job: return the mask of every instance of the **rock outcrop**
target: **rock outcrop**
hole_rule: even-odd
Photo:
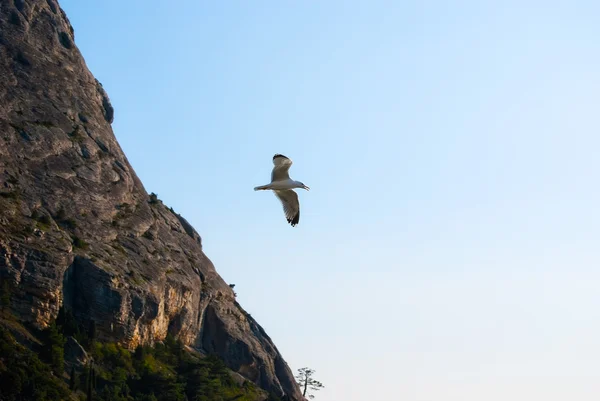
[[[290,369],[267,334],[237,303],[232,289],[224,282],[202,250],[201,238],[190,224],[145,190],[116,140],[110,125],[115,113],[106,92],[88,69],[75,43],[73,27],[55,0],[0,0],[0,276],[12,282],[11,310],[22,320],[43,329],[55,317],[61,305],[71,310],[76,318],[83,323],[95,322],[98,338],[117,341],[132,349],[139,344],[151,344],[171,333],[193,348],[221,356],[228,366],[265,389],[293,400],[302,399]]]

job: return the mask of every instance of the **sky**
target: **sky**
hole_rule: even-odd
[[[532,401],[596,400],[600,391],[600,184],[600,48],[599,1],[318,1],[250,1],[62,0],[61,4],[75,29],[75,40],[93,74],[102,82],[115,108],[114,133],[145,187],[189,220],[202,236],[205,251],[227,283],[235,283],[239,302],[264,327],[293,371],[308,365],[326,388],[316,394],[316,401]],[[299,190],[301,213],[299,225],[291,228],[275,195],[252,188],[269,182],[275,152],[292,158],[291,177],[311,187],[309,192]]]

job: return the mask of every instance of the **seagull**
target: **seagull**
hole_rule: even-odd
[[[301,188],[307,190],[311,189],[301,182],[290,179],[288,171],[292,164],[292,160],[281,154],[274,154],[273,159],[274,167],[272,171],[270,184],[255,187],[254,191],[265,190],[272,190],[283,205],[283,209],[288,223],[293,227],[298,224],[300,215],[298,196],[293,188]]]

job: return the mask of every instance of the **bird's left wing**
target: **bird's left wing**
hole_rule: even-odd
[[[283,206],[285,216],[287,220],[293,227],[299,223],[300,210],[298,196],[295,191],[290,189],[288,190],[275,190],[274,192],[277,197],[281,202]]]
[[[289,179],[289,169],[292,164],[292,160],[285,156],[280,154],[273,155],[273,161],[274,167],[272,171],[271,180],[272,182],[276,181],[280,181]]]

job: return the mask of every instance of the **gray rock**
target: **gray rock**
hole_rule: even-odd
[[[24,321],[43,329],[56,316],[61,305],[71,310],[76,318],[84,324],[96,322],[98,338],[118,342],[132,350],[139,344],[153,344],[171,333],[199,351],[219,354],[229,367],[266,390],[288,395],[291,400],[300,400],[301,396],[291,371],[264,330],[236,303],[233,291],[217,273],[211,261],[203,252],[201,237],[183,217],[175,214],[158,200],[152,201],[118,144],[111,128],[114,112],[107,94],[88,69],[75,43],[73,29],[62,9],[54,0],[0,0],[0,274],[16,283],[11,302],[13,313]],[[72,341],[69,349],[77,362],[84,357]]]

